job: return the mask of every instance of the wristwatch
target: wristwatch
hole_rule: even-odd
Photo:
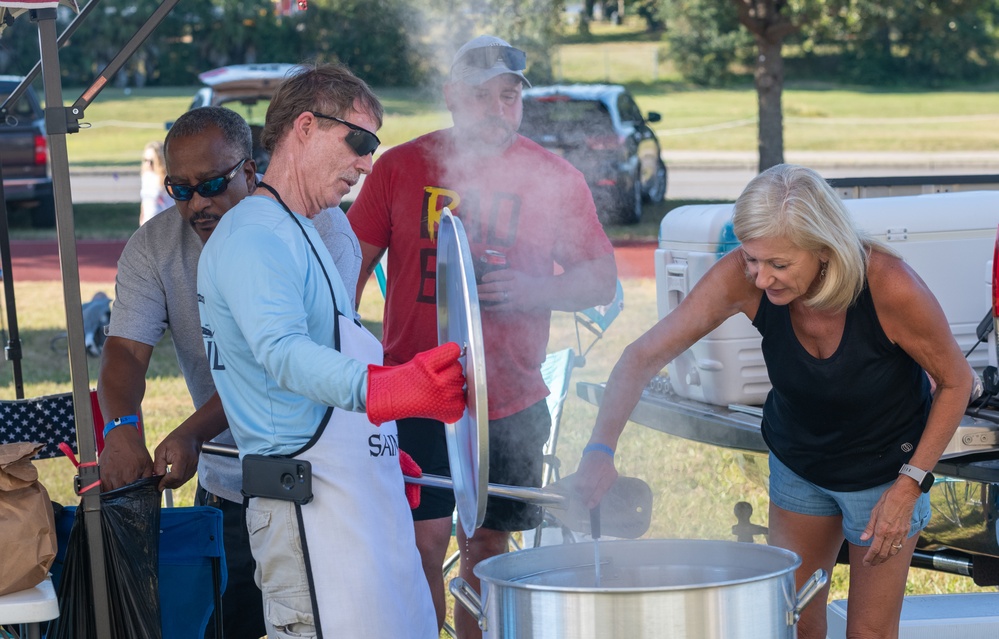
[[[899,475],[905,475],[915,480],[919,486],[920,490],[924,493],[928,493],[935,481],[934,475],[930,472],[915,467],[908,464],[903,464],[899,471]]]

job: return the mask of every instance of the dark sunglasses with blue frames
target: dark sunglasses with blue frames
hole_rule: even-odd
[[[164,185],[168,194],[173,199],[179,201],[190,201],[196,192],[204,198],[210,198],[220,195],[226,191],[229,183],[234,179],[247,160],[243,159],[224,175],[208,179],[194,186],[173,184],[168,176],[164,181]]]
[[[310,112],[318,118],[334,121],[347,126],[350,130],[344,139],[360,158],[373,153],[380,144],[379,138],[372,132],[352,123],[336,117],[313,111]]]

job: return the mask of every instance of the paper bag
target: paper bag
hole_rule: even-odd
[[[43,445],[25,442],[0,445],[0,549],[0,595],[34,587],[45,579],[57,553],[57,541],[53,508],[47,491],[38,480],[38,472],[30,460]]]

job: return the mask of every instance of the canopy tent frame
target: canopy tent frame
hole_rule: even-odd
[[[84,111],[117,72],[176,5],[179,0],[164,0],[139,28],[92,83],[70,107],[64,106],[58,50],[100,1],[91,0],[59,38],[56,34],[57,9],[52,5],[28,9],[30,20],[37,24],[40,56],[37,64],[0,108],[0,116],[12,105],[40,72],[44,89],[46,135],[48,139],[56,218],[56,228],[67,329],[68,351],[78,449],[81,461],[76,479],[76,491],[80,496],[89,549],[97,637],[112,637],[100,513],[100,472],[97,463],[96,435],[93,428],[79,426],[94,424],[94,417],[89,398],[90,391],[71,191],[66,135],[79,132]],[[8,314],[11,333],[6,353],[15,363],[15,385],[20,399],[23,394],[20,365],[20,352],[10,266],[10,240],[6,205],[0,196],[0,251],[4,272]]]

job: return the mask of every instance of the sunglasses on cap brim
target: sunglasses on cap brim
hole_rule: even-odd
[[[313,111],[311,112],[315,117],[334,121],[347,126],[350,130],[344,138],[345,141],[360,158],[370,154],[373,154],[380,144],[379,138],[372,132],[352,123],[336,117]]]
[[[168,176],[164,181],[165,188],[169,196],[176,201],[190,201],[196,193],[205,198],[210,198],[220,195],[226,191],[229,183],[234,179],[247,160],[243,159],[224,175],[208,179],[194,186],[173,184]]]
[[[503,65],[512,71],[523,71],[526,67],[526,53],[513,47],[505,46],[488,46],[469,50],[464,54],[460,60],[468,65],[483,69],[493,68],[498,60],[502,61]]]

